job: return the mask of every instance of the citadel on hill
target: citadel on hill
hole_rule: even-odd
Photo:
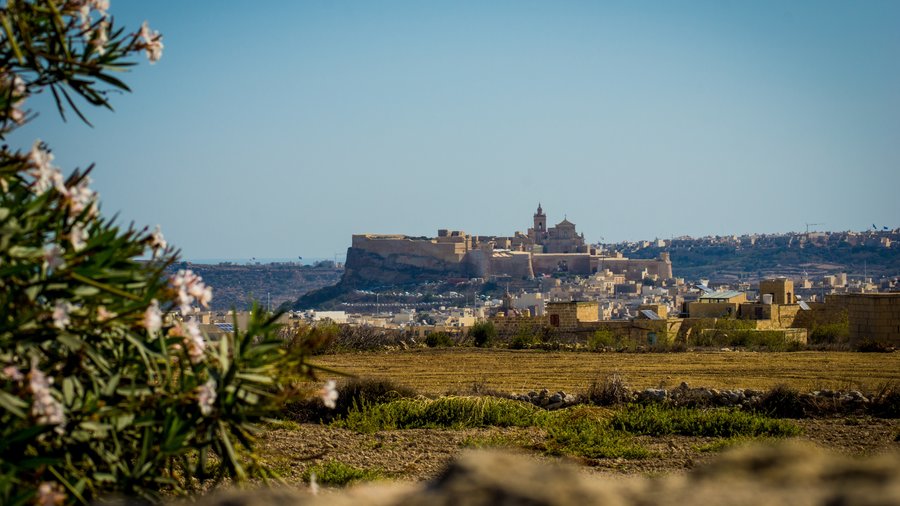
[[[378,234],[355,234],[348,252],[343,283],[355,286],[413,283],[437,279],[507,277],[520,279],[561,272],[585,276],[607,270],[631,280],[640,280],[648,276],[655,276],[662,280],[672,278],[672,267],[668,253],[662,251],[656,259],[630,259],[617,254],[607,255],[598,247],[586,243],[583,234],[577,233],[575,224],[565,219],[554,226],[547,228],[547,216],[539,204],[533,218],[533,225],[526,233],[516,232],[511,236],[474,236],[459,230],[440,229],[434,238]]]

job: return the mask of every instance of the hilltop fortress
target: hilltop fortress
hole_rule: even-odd
[[[451,278],[488,278],[492,277],[531,278],[542,275],[563,272],[586,276],[607,270],[631,280],[639,280],[646,276],[655,276],[661,279],[672,278],[672,268],[668,253],[661,253],[657,259],[627,259],[618,254],[605,255],[597,248],[586,243],[583,234],[577,234],[575,225],[566,219],[552,227],[547,228],[547,217],[539,204],[533,218],[533,225],[526,233],[516,232],[511,236],[474,236],[458,230],[441,229],[434,238],[399,235],[365,234],[354,235],[348,251],[343,284],[353,286],[412,283]]]

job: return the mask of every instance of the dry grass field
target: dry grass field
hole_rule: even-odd
[[[544,388],[575,393],[584,391],[593,382],[613,373],[621,374],[633,387],[675,387],[685,380],[691,387],[767,389],[782,383],[802,391],[821,389],[856,389],[871,391],[888,382],[900,383],[900,353],[809,352],[693,352],[671,353],[603,353],[461,348],[443,349],[416,349],[405,351],[353,353],[317,356],[313,363],[363,377],[384,378],[412,387],[422,394],[431,395],[470,391],[475,384],[504,392],[522,392]]]

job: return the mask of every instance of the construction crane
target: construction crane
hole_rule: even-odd
[[[825,225],[822,223],[805,223],[806,227],[806,234],[810,234],[809,233],[810,226],[816,226]]]

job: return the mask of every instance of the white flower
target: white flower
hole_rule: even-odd
[[[54,482],[43,482],[38,486],[36,501],[37,506],[62,506],[65,502],[66,496],[61,486]]]
[[[99,55],[103,55],[106,51],[105,46],[108,41],[108,30],[109,22],[105,19],[103,19],[98,22],[97,27],[89,41]]]
[[[104,322],[116,317],[117,313],[109,311],[102,305],[97,308],[97,320],[100,322]]]
[[[141,27],[140,35],[144,42],[144,48],[147,56],[151,64],[156,63],[161,57],[164,46],[162,42],[162,37],[158,31],[151,31],[147,22],[145,21]]]
[[[46,245],[43,256],[44,265],[49,271],[53,271],[64,266],[65,262],[63,256],[62,249],[56,244]]]
[[[19,75],[14,75],[10,83],[8,75],[3,73],[3,81],[4,85],[12,88],[9,93],[10,95],[10,104],[11,108],[9,112],[11,120],[18,124],[23,124],[25,117],[25,113],[20,107],[27,95],[27,87],[24,80]],[[5,89],[2,93],[6,94]]]
[[[29,173],[35,180],[32,184],[32,190],[35,194],[40,195],[44,193],[52,187],[54,187],[61,193],[65,195],[69,192],[64,183],[61,172],[51,164],[55,156],[44,149],[41,140],[36,140],[29,154],[29,162],[31,166]]]
[[[151,334],[156,333],[162,327],[162,315],[157,300],[153,299],[145,312],[142,324]]]
[[[335,409],[336,405],[336,401],[339,395],[336,389],[336,382],[333,380],[328,380],[322,388],[320,389],[319,394],[325,406],[331,409]]]
[[[217,385],[216,381],[211,378],[203,385],[197,387],[198,397],[198,403],[201,413],[205,416],[210,415],[213,411],[215,402],[217,395],[216,391]]]
[[[152,233],[151,233],[149,241],[149,245],[153,252],[153,258],[157,258],[160,253],[164,251],[168,247],[167,242],[162,234],[161,229],[159,225],[157,225]]]
[[[189,269],[187,270],[179,270],[170,280],[172,285],[177,291],[177,295],[178,301],[182,314],[186,316],[193,312],[192,303],[196,300],[206,308],[212,298],[212,290],[202,282],[202,278]]]
[[[23,374],[16,367],[12,365],[8,365],[2,369],[2,375],[8,379],[14,381],[22,381],[24,378]]]
[[[50,388],[52,382],[52,378],[47,378],[45,374],[37,368],[36,364],[33,364],[29,375],[29,387],[34,397],[31,412],[38,424],[55,425],[57,426],[55,430],[59,433],[63,432],[63,426],[66,421],[64,409],[61,403],[53,397]]]
[[[65,330],[66,328],[71,322],[69,315],[73,307],[68,301],[62,300],[58,300],[55,305],[52,315],[54,326],[61,330]]]
[[[96,215],[96,201],[97,193],[89,188],[91,180],[88,176],[84,176],[78,183],[67,189],[64,194],[68,203],[69,217],[74,220],[84,211],[88,209],[88,216],[92,217]]]
[[[81,225],[77,224],[72,226],[69,235],[69,240],[72,245],[74,251],[80,251],[86,246],[86,242],[89,237],[88,233]]]
[[[91,0],[90,2],[93,8],[98,11],[100,15],[105,17],[109,8],[110,4],[109,0]]]
[[[184,324],[185,332],[184,341],[186,350],[191,362],[195,364],[199,363],[203,359],[206,346],[205,340],[199,328],[199,323],[195,320],[191,319]]]
[[[319,491],[319,486],[317,482],[317,477],[315,473],[311,471],[310,476],[310,484],[309,482],[310,493],[313,495],[318,495]]]

